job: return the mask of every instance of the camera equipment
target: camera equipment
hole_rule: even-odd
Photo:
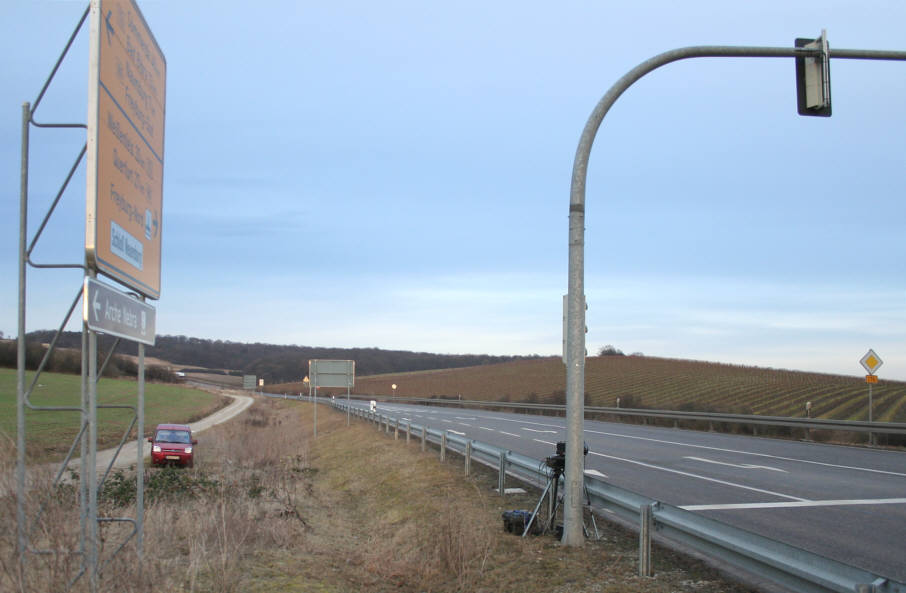
[[[555,472],[562,474],[565,469],[565,456],[566,444],[564,441],[556,442],[555,451],[556,451],[555,455],[545,458],[544,463]],[[588,452],[588,447],[587,443],[584,443],[584,455],[587,456]]]
[[[550,468],[550,472],[548,482],[533,512],[525,525],[523,536],[529,533],[537,533],[539,529],[536,520],[537,516],[545,497],[548,496],[548,521],[539,527],[542,533],[549,530],[554,531],[556,514],[560,506],[562,495],[558,497],[559,483],[565,471],[566,451],[566,444],[563,440],[556,443],[555,454],[544,459],[543,464]],[[589,450],[587,443],[584,443],[583,455],[587,456]],[[598,535],[597,527],[592,514],[592,519],[596,536]],[[590,504],[587,488],[585,488],[586,502]],[[589,531],[582,525],[587,537]]]

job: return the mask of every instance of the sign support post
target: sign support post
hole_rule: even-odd
[[[878,377],[874,373],[882,366],[883,362],[873,349],[869,349],[867,353],[860,359],[860,363],[869,374],[865,377],[868,385],[868,422],[873,423],[873,402],[872,385],[878,382]],[[869,432],[869,443],[875,445],[875,433]]]

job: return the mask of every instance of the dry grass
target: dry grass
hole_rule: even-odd
[[[435,452],[422,453],[415,439],[409,446],[360,421],[347,428],[345,415],[321,407],[317,440],[312,439],[311,404],[268,400],[256,402],[245,416],[201,434],[195,469],[149,475],[143,561],[139,566],[132,542],[100,574],[100,590],[122,592],[400,592],[405,593],[490,592],[625,592],[740,591],[698,564],[659,550],[655,557],[656,578],[638,579],[636,536],[606,526],[604,539],[578,550],[564,548],[550,537],[523,539],[503,532],[500,512],[514,508],[531,508],[539,493],[503,499],[492,491],[497,478],[481,468],[469,479],[462,478],[461,458],[453,454],[441,464]],[[8,493],[0,501],[0,591],[60,591],[79,568],[78,556],[29,554],[25,574],[18,574],[15,553],[15,502]],[[32,539],[35,544],[57,551],[77,546],[78,512],[73,489],[52,497]],[[106,522],[102,530],[104,560],[125,536],[126,524]],[[108,495],[101,506],[105,515],[128,515],[135,512],[119,499]],[[29,505],[32,518],[47,488],[33,488]],[[12,455],[2,454],[2,475],[9,481]],[[168,486],[150,485],[153,476],[169,478]],[[73,590],[88,590],[84,577]],[[34,478],[45,484],[49,475]]]

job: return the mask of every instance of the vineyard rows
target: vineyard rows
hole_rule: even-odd
[[[614,407],[619,397],[621,407],[800,417],[806,416],[806,403],[811,402],[811,416],[817,418],[852,420],[868,420],[868,388],[863,378],[694,361],[636,356],[605,356],[589,358],[586,363],[586,405]],[[565,403],[565,370],[560,358],[544,358],[476,367],[357,377],[355,394],[390,395],[393,391],[391,384],[397,384],[396,394],[400,396],[457,398],[490,401],[512,401],[554,403]],[[906,382],[882,380],[873,387],[874,420],[888,422],[906,422]]]

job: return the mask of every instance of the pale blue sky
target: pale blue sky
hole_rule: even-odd
[[[161,299],[157,303],[157,332],[220,339],[344,347],[374,347],[447,353],[560,354],[561,296],[566,290],[568,198],[571,169],[579,134],[599,97],[626,71],[659,52],[690,45],[792,46],[794,37],[816,37],[825,27],[831,48],[906,50],[906,2],[890,1],[628,2],[263,2],[139,0],[141,9],[168,61]],[[828,119],[797,116],[793,61],[788,59],[700,59],[671,64],[645,77],[620,98],[605,120],[592,153],[587,191],[586,278],[590,354],[607,343],[629,352],[853,375],[864,374],[857,361],[871,347],[885,360],[879,376],[906,380],[906,201],[906,63],[832,60],[833,116]],[[0,275],[0,332],[16,331],[16,252],[21,103],[33,101],[87,2],[12,0],[0,5],[0,187]],[[84,132],[32,130],[31,221],[34,227],[84,141]],[[40,121],[85,121],[88,29],[84,31],[35,117]],[[84,165],[35,256],[38,261],[81,261],[84,235]],[[79,273],[31,271],[28,330],[56,327],[79,286]]]

